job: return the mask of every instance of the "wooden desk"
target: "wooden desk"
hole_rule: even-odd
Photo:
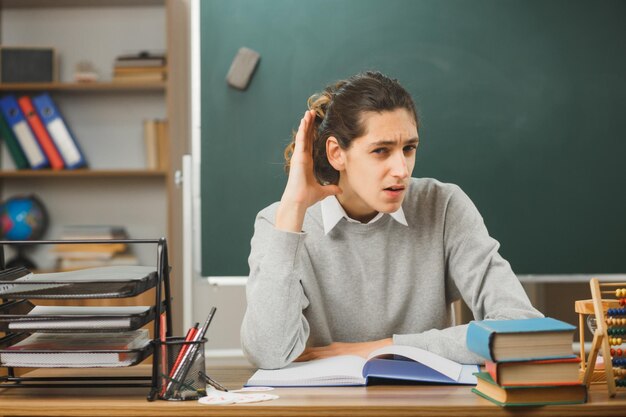
[[[206,406],[193,401],[177,402],[162,401],[146,402],[147,389],[125,389],[117,388],[108,390],[84,389],[6,389],[0,390],[0,416],[123,416],[134,417],[173,416],[177,417],[196,416],[374,416],[451,416],[455,417],[476,416],[626,416],[626,392],[619,392],[617,398],[608,400],[607,390],[599,386],[591,388],[589,403],[581,405],[552,406],[532,408],[503,409],[473,394],[468,386],[374,386],[368,387],[316,388],[285,388],[273,390],[281,399],[261,403]],[[209,373],[230,388],[239,388],[254,370],[244,368],[210,368]],[[139,370],[149,370],[144,366],[126,369],[134,374]]]

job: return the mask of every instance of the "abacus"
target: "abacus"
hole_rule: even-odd
[[[601,349],[604,362],[606,381],[610,397],[616,396],[616,387],[626,387],[626,349],[621,348],[623,342],[626,342],[626,282],[606,283],[600,283],[597,278],[592,278],[590,283],[596,326],[590,353],[584,375],[583,381],[588,388],[592,382],[597,356]],[[602,295],[615,297],[615,300],[603,300]],[[584,349],[581,351],[581,357],[584,358]],[[581,347],[585,343],[581,336]]]

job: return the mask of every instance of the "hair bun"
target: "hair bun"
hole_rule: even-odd
[[[323,91],[323,92],[315,94],[308,98],[307,103],[309,110],[314,110],[318,118],[323,120],[326,114],[329,105],[332,99],[331,95],[328,91]]]

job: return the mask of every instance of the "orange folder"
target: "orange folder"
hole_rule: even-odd
[[[64,169],[64,162],[58,150],[54,144],[47,130],[38,115],[35,111],[29,96],[23,96],[18,99],[19,105],[27,120],[36,138],[49,161],[52,169],[59,170]]]

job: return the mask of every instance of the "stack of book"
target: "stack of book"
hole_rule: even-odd
[[[52,249],[57,258],[57,269],[61,271],[67,271],[86,268],[127,265],[138,265],[138,258],[130,252],[127,243],[85,243],[69,244],[56,244]],[[96,240],[127,239],[128,235],[123,227],[106,225],[65,225],[62,231],[61,240]]]
[[[86,166],[86,160],[73,134],[48,93],[43,93],[32,97],[25,95],[18,98],[12,95],[3,96],[0,100],[0,136],[5,142],[17,169],[40,169],[51,168],[56,170],[81,168]]]
[[[579,379],[579,358],[571,352],[574,326],[552,318],[532,318],[534,319],[472,321],[468,327],[467,336],[467,348],[486,359],[485,364],[486,371],[477,373],[477,385],[471,391],[503,407],[514,406],[532,406],[554,404],[573,404],[586,402],[587,394],[586,388]]]
[[[123,55],[116,58],[114,66],[113,77],[113,81],[126,82],[152,82],[165,81],[167,72],[166,63],[166,58],[164,54],[155,54],[144,51],[136,54]]]

